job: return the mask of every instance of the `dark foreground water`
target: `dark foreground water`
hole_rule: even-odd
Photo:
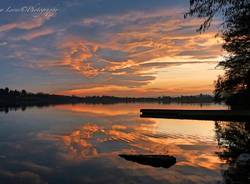
[[[133,183],[181,184],[200,183],[224,183],[226,176],[226,172],[238,153],[234,155],[236,148],[242,149],[242,136],[249,134],[246,124],[239,123],[185,120],[161,119],[144,119],[139,117],[139,108],[148,108],[217,109],[226,109],[222,106],[178,105],[136,104],[118,104],[116,105],[65,105],[43,108],[33,108],[22,111],[11,111],[7,113],[0,113],[0,183],[26,184],[33,183],[66,184],[91,183],[124,183],[128,184]],[[156,168],[128,161],[117,155],[126,153],[137,154],[168,154],[177,158],[177,163],[169,168]],[[233,149],[227,146],[231,141],[235,145]],[[232,140],[229,135],[232,131],[236,131]],[[239,131],[239,139],[237,139],[237,131]]]

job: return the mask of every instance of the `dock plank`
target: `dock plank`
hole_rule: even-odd
[[[141,117],[150,118],[157,118],[178,119],[185,119],[202,120],[206,120],[225,121],[250,121],[250,110],[243,110],[239,111],[231,110],[176,110],[170,109],[172,110],[162,109],[141,109],[140,111],[140,115]]]

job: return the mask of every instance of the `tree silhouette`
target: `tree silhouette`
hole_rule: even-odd
[[[219,77],[215,84],[215,97],[218,99],[226,100],[230,105],[234,105],[235,102],[239,103],[239,101],[248,105],[250,104],[249,100],[245,101],[244,99],[250,99],[250,20],[250,0],[190,0],[190,8],[189,12],[185,14],[185,17],[190,16],[196,16],[201,18],[205,18],[205,20],[198,30],[200,31],[204,31],[209,28],[211,22],[213,18],[217,15],[223,16],[222,31],[222,37],[224,41],[223,48],[227,53],[223,60],[219,62],[218,66],[222,67],[225,71],[224,76],[219,76]]]
[[[21,92],[21,96],[26,96],[27,94],[26,90],[22,90]]]
[[[240,155],[245,154],[250,154],[250,126],[249,122],[215,122],[215,127],[216,137],[218,144],[221,148],[219,152],[217,152],[219,158],[227,162],[229,166],[226,170],[223,171],[224,184],[248,184],[250,181],[250,171],[249,169],[250,165],[249,161],[246,160],[239,163],[238,159]]]
[[[190,0],[190,6],[189,10],[184,16],[185,18],[189,16],[196,16],[200,18],[204,18],[205,19],[197,31],[206,31],[210,26],[211,22],[216,15],[218,15],[222,16],[225,20],[223,24],[227,22],[227,18],[235,15],[241,11],[243,9],[249,5],[249,0]]]
[[[126,97],[104,96],[87,96],[83,97],[75,96],[69,96],[50,94],[44,93],[38,92],[40,93],[33,93],[27,92],[24,89],[20,91],[16,90],[11,90],[8,88],[0,88],[0,112],[3,111],[8,112],[9,108],[15,110],[19,108],[25,109],[25,107],[39,106],[39,107],[52,105],[65,104],[75,104],[79,103],[92,104],[105,104],[128,103],[160,103],[165,104],[173,102],[176,103],[195,103],[206,104],[214,102],[213,96],[209,95],[203,95],[203,94],[192,96],[186,96],[172,97],[168,96],[156,97]]]

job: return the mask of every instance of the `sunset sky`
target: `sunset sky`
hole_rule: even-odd
[[[23,89],[34,92],[43,92],[72,95],[104,95],[127,96],[152,96],[209,93],[213,92],[213,82],[222,71],[215,67],[222,56],[221,39],[215,36],[218,30],[219,20],[215,20],[211,28],[206,32],[201,34],[196,32],[202,20],[194,18],[183,19],[183,15],[189,8],[189,0],[67,0],[15,0],[5,0],[0,2],[0,87],[8,87],[14,89]],[[35,12],[31,9],[42,10]]]

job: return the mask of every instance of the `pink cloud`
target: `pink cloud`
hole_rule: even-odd
[[[24,40],[28,41],[44,36],[49,35],[55,32],[55,30],[51,28],[46,28],[44,29],[38,30],[30,32],[28,32],[28,33],[24,35],[19,38],[20,40]]]
[[[19,29],[30,30],[36,28],[41,27],[44,23],[45,22],[50,19],[55,15],[52,14],[48,16],[40,16],[33,18],[29,20],[22,21],[10,23],[3,25],[0,26],[0,32],[8,31],[14,29]]]

